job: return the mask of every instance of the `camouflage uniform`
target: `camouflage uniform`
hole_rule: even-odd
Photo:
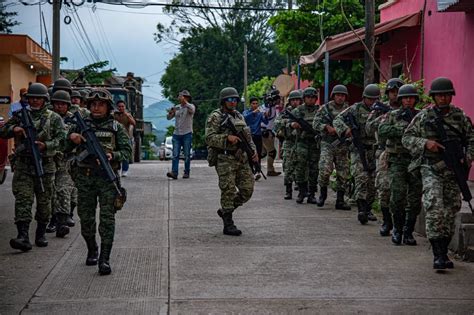
[[[329,186],[330,177],[335,167],[336,170],[336,191],[345,191],[349,173],[349,153],[347,145],[343,143],[337,144],[333,146],[332,143],[337,142],[338,138],[337,135],[329,135],[326,130],[326,125],[332,125],[335,117],[344,110],[348,108],[348,104],[344,103],[339,110],[336,106],[335,101],[331,101],[328,103],[323,105],[317,113],[313,123],[313,128],[321,132],[321,157],[319,161],[319,173],[318,182],[321,187],[325,187]]]
[[[393,216],[394,230],[392,234],[392,241],[396,244],[401,244],[401,236],[402,228],[404,231],[404,243],[408,245],[416,245],[416,242],[412,236],[417,217],[421,210],[421,201],[422,189],[421,176],[418,167],[414,169],[410,167],[412,158],[408,150],[402,146],[401,140],[404,132],[417,111],[408,109],[397,109],[387,114],[387,118],[379,127],[379,135],[387,139],[386,144],[386,152],[388,153],[389,171],[391,181],[390,190],[390,210]]]
[[[0,137],[5,138],[10,138],[15,137],[15,170],[12,182],[12,188],[15,199],[15,223],[19,226],[24,224],[26,227],[26,234],[29,225],[32,220],[32,206],[36,196],[36,210],[35,219],[38,223],[36,239],[44,237],[44,233],[51,214],[51,200],[54,188],[54,182],[56,167],[53,157],[65,138],[65,132],[63,122],[60,116],[53,112],[47,109],[46,104],[41,109],[35,110],[31,109],[30,111],[33,123],[38,133],[36,138],[47,146],[45,151],[41,153],[44,172],[43,182],[44,192],[40,189],[39,179],[36,175],[31,153],[26,150],[24,140],[17,138],[14,134],[13,129],[17,126],[22,126],[20,117],[23,114],[19,111],[15,112],[13,117],[4,125],[0,132]],[[47,242],[44,238],[44,246],[47,246]]]
[[[359,209],[359,214],[366,214],[367,216],[364,220],[358,219],[365,224],[367,219],[371,214],[371,206],[375,198],[375,176],[374,172],[375,168],[375,149],[374,151],[375,138],[366,133],[366,123],[372,108],[367,107],[364,102],[360,102],[354,104],[337,116],[334,121],[334,126],[339,136],[344,137],[349,127],[346,123],[346,119],[349,114],[353,115],[360,129],[361,141],[364,146],[365,152],[365,156],[368,165],[369,171],[364,171],[361,158],[359,153],[353,144],[350,145],[351,169],[351,173],[355,180],[355,187],[354,198],[357,200]]]
[[[295,146],[296,134],[294,130],[289,126],[290,120],[282,113],[275,119],[275,125],[274,129],[276,134],[279,139],[283,139],[282,149],[283,155],[283,160],[284,182],[285,185],[291,185],[295,180],[295,152],[294,150]],[[286,108],[291,111],[293,109],[289,106]]]
[[[317,190],[317,183],[319,169],[318,166],[320,155],[320,143],[319,139],[315,139],[315,135],[307,132],[302,129],[294,129],[296,133],[294,150],[296,159],[295,164],[295,180],[298,186],[300,195],[303,196],[307,190],[309,193],[308,200],[314,199],[314,194]],[[303,104],[292,111],[292,114],[298,118],[302,118],[312,126],[313,121],[319,108],[319,105],[310,106]]]
[[[461,206],[460,190],[455,180],[454,173],[443,164],[441,152],[432,152],[425,149],[426,141],[433,140],[440,142],[440,137],[437,133],[435,127],[432,125],[437,116],[436,111],[439,109],[435,106],[424,109],[415,117],[406,130],[402,138],[402,142],[412,155],[421,158],[420,165],[421,177],[423,185],[423,195],[422,199],[423,207],[426,213],[426,230],[427,236],[430,240],[437,239],[450,239],[454,234],[454,221],[456,213],[460,210]],[[441,114],[444,122],[455,128],[459,132],[455,132],[443,124],[450,139],[454,139],[461,142],[465,141],[467,148],[467,159],[470,163],[474,156],[474,136],[472,132],[472,124],[468,116],[460,109],[453,105],[449,105],[449,111],[444,115]]]
[[[228,144],[227,137],[231,134],[229,130],[225,129],[221,126],[223,111],[219,109],[213,111],[209,116],[207,120],[205,133],[207,145],[217,151],[217,163],[215,167],[219,180],[219,187],[221,191],[221,207],[222,214],[231,213],[238,207],[242,205],[250,199],[253,193],[254,185],[254,177],[248,162],[248,157],[238,148],[237,144]],[[251,135],[243,117],[240,113],[234,111],[234,115],[229,114],[237,130],[243,130],[248,137],[247,138],[253,149],[256,153],[256,149],[251,139]]]

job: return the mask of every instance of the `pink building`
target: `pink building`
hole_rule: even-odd
[[[453,82],[457,93],[452,103],[462,108],[470,117],[474,118],[474,107],[470,105],[472,97],[471,90],[474,85],[474,1],[470,0],[391,0],[379,6],[381,17],[381,23],[393,20],[416,13],[421,12],[420,26],[405,29],[394,33],[389,33],[379,48],[381,70],[391,77],[397,76],[403,72],[413,80],[425,79],[425,85],[428,89],[435,77],[444,76],[450,78]]]

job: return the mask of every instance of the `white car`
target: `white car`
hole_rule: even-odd
[[[165,138],[164,148],[165,152],[164,157],[166,160],[174,158],[173,157],[173,150],[172,137],[170,136]],[[192,160],[194,153],[194,151],[191,147],[190,153],[190,157]],[[184,159],[184,153],[181,149],[180,155],[180,159]]]

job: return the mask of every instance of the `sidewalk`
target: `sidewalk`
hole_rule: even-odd
[[[425,238],[417,237],[418,247],[392,246],[389,238],[378,237],[378,223],[362,226],[357,222],[355,209],[349,212],[333,210],[334,198],[332,192],[325,208],[283,200],[282,176],[257,181],[254,196],[249,203],[236,211],[235,222],[244,234],[240,237],[222,236],[222,222],[215,212],[219,207],[219,193],[215,171],[203,161],[193,161],[191,179],[168,180],[165,175],[171,163],[147,162],[131,165],[130,174],[124,181],[129,197],[126,206],[117,215],[116,239],[111,258],[112,276],[98,277],[97,268],[85,266],[86,249],[77,225],[66,239],[57,239],[50,234],[48,248],[42,249],[34,246],[32,252],[21,254],[9,248],[8,240],[15,235],[10,176],[0,190],[0,314],[66,314],[107,314],[264,313],[268,314],[301,313],[474,313],[474,264],[455,261],[455,269],[444,274],[433,272],[431,250]]]

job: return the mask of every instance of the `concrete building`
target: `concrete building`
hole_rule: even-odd
[[[30,83],[39,82],[48,85],[52,82],[50,76],[52,65],[52,56],[37,43],[27,35],[9,34],[0,34],[0,98],[10,97],[12,103],[19,99],[19,92],[21,88],[27,88]],[[10,104],[6,102],[1,102],[6,104],[0,104],[0,115],[6,118]]]

